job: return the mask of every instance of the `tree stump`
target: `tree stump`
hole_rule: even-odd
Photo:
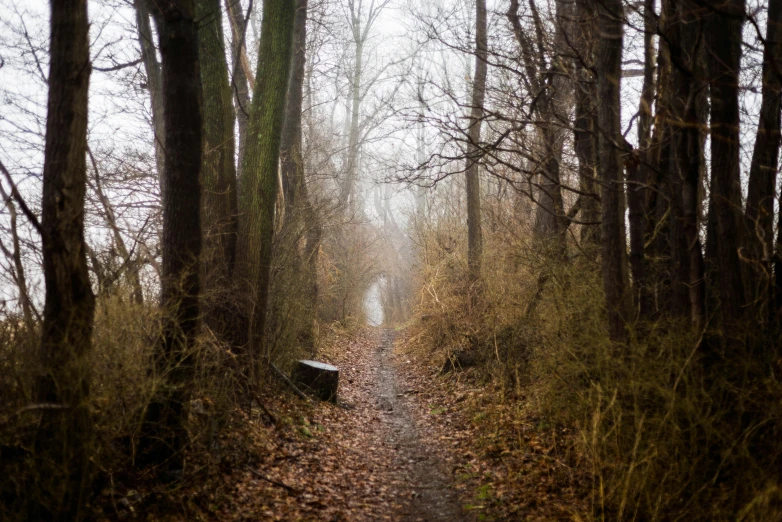
[[[325,363],[308,360],[299,360],[293,372],[292,376],[295,383],[309,390],[317,397],[322,400],[336,402],[339,379],[339,371],[337,367]]]

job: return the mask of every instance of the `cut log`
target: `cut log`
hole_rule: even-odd
[[[322,400],[336,402],[337,398],[337,392],[339,381],[339,371],[337,367],[325,363],[308,360],[299,360],[293,372],[293,379],[297,384],[313,393],[317,397]]]

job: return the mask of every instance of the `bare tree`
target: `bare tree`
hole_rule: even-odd
[[[86,186],[86,159],[89,79],[91,72],[88,35],[89,25],[86,0],[55,0],[51,4],[50,68],[43,178],[42,218],[40,224],[34,221],[41,234],[43,249],[43,268],[46,292],[40,352],[40,372],[34,393],[38,402],[55,406],[42,409],[34,444],[34,456],[38,479],[30,508],[29,519],[78,520],[85,516],[84,508],[89,492],[92,421],[89,403],[89,362],[95,302],[88,274],[84,236],[84,205]]]
[[[478,282],[481,276],[482,244],[480,179],[479,175],[480,169],[481,146],[480,144],[486,87],[488,50],[487,45],[487,16],[485,0],[476,0],[475,71],[473,80],[468,132],[468,138],[465,174],[467,205],[468,245],[468,264],[469,276],[471,284]]]
[[[187,441],[186,408],[192,384],[193,351],[200,320],[200,284],[199,267],[202,242],[200,224],[201,202],[200,176],[202,157],[202,120],[197,31],[194,0],[176,0],[164,5],[155,4],[152,12],[156,23],[161,57],[163,107],[165,116],[165,171],[163,177],[163,260],[161,284],[161,303],[163,311],[162,333],[155,351],[154,371],[163,381],[145,412],[141,463],[161,465],[173,471],[181,470],[184,458],[182,451]]]

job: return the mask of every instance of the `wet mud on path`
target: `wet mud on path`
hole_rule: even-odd
[[[466,520],[457,498],[451,488],[441,461],[430,446],[434,441],[428,441],[424,428],[417,423],[413,410],[421,407],[413,401],[411,391],[398,379],[397,370],[398,361],[393,352],[394,331],[389,329],[377,329],[373,362],[375,387],[373,391],[378,409],[383,412],[381,428],[386,444],[394,450],[394,464],[392,482],[407,490],[399,493],[409,501],[400,505],[395,514],[399,520],[444,521]]]

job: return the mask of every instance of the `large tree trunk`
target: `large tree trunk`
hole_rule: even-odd
[[[280,162],[285,195],[285,205],[286,225],[296,230],[293,235],[295,243],[292,248],[297,248],[301,229],[306,238],[303,252],[297,256],[297,282],[304,293],[305,300],[304,319],[304,330],[297,334],[302,346],[311,353],[314,349],[314,334],[313,330],[317,304],[317,262],[321,232],[321,225],[309,197],[305,175],[303,152],[302,127],[303,94],[306,59],[306,33],[308,0],[297,0],[296,13],[294,20],[293,47],[293,55],[281,142]]]
[[[153,13],[156,23],[162,60],[163,100],[165,119],[165,148],[166,170],[164,175],[161,298],[163,313],[162,331],[155,355],[154,371],[162,381],[146,412],[143,428],[141,464],[164,465],[172,470],[181,470],[183,463],[182,451],[187,441],[186,408],[191,386],[194,345],[200,318],[200,287],[199,266],[201,250],[200,207],[201,198],[199,181],[202,157],[202,121],[197,30],[193,0],[172,0],[163,7],[155,7]]]
[[[742,210],[739,159],[739,76],[744,8],[744,0],[712,0],[712,12],[708,14],[706,39],[708,44],[709,78],[711,82],[711,185],[709,211],[712,226],[707,238],[707,256],[711,256],[710,267],[716,271],[716,294],[721,312],[723,323],[737,323],[744,315],[747,300],[742,274],[744,269],[739,254],[745,232]]]
[[[622,0],[606,0],[599,5],[600,40],[598,46],[596,67],[598,82],[599,166],[600,180],[602,184],[603,277],[609,323],[609,334],[612,341],[623,342],[627,340],[627,324],[631,317],[632,299],[629,287],[626,246],[624,192],[620,146],[624,141],[621,128],[620,103],[621,58],[623,42],[623,11]]]
[[[295,4],[292,0],[264,0],[263,17],[255,87],[250,115],[239,203],[239,232],[235,278],[243,304],[242,314],[247,322],[246,343],[250,358],[250,372],[254,370],[262,347],[267,308],[275,208],[278,191],[277,181],[280,146],[292,52],[292,41]]]
[[[690,319],[694,329],[700,329],[705,322],[705,302],[704,271],[699,229],[699,193],[702,155],[699,129],[701,124],[697,108],[697,94],[702,88],[702,76],[698,67],[701,26],[696,17],[697,9],[693,2],[664,0],[663,17],[666,23],[665,41],[672,61],[672,71],[670,77],[671,105],[671,119],[676,131],[672,134],[671,191],[672,222],[671,227],[672,269],[672,308],[674,312]]]
[[[230,305],[233,297],[230,286],[234,266],[237,235],[237,189],[234,150],[234,118],[223,34],[220,0],[196,0],[196,18],[199,22],[198,37],[200,74],[203,104],[203,142],[201,175],[203,196],[202,211],[202,285],[204,289],[204,322],[221,340],[229,339],[235,329],[231,323],[233,313]]]
[[[771,261],[774,257],[775,242],[773,233],[774,219],[774,202],[780,142],[780,106],[782,87],[782,2],[778,0],[770,0],[769,5],[766,38],[763,59],[763,74],[762,99],[757,133],[749,176],[749,185],[746,210],[749,252],[757,275],[758,286],[754,289],[752,297],[759,313],[758,319],[764,319],[768,299],[771,280]]]
[[[43,176],[42,218],[40,229],[42,237],[44,278],[46,293],[40,353],[41,374],[36,383],[35,395],[37,403],[55,405],[42,410],[34,445],[34,459],[38,478],[35,491],[31,493],[30,520],[80,520],[84,515],[83,509],[89,493],[92,424],[89,400],[89,383],[91,340],[95,302],[88,273],[84,235],[84,205],[86,186],[86,145],[88,110],[88,90],[91,68],[89,53],[87,5],[85,0],[52,0],[51,7],[50,71]]]
[[[476,0],[476,29],[475,70],[472,89],[471,108],[469,119],[466,167],[465,171],[467,210],[468,240],[468,267],[470,284],[475,284],[481,279],[482,252],[481,204],[480,199],[480,161],[481,152],[480,148],[481,128],[484,110],[487,70],[487,16],[485,0]]]

